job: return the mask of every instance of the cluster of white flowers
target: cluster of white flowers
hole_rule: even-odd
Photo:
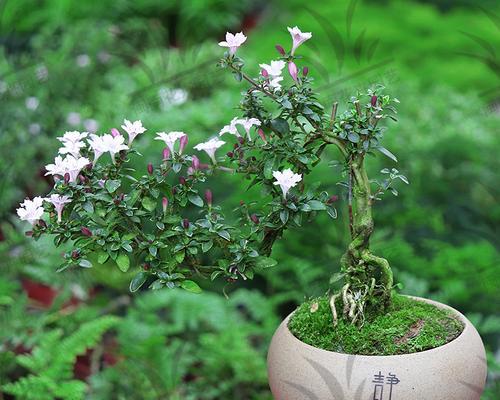
[[[229,125],[225,125],[219,132],[219,137],[226,133],[229,133],[237,137],[241,137],[241,136],[237,128],[237,124],[243,126],[249,140],[251,140],[250,131],[253,126],[257,126],[257,127],[261,125],[261,123],[258,119],[254,118],[240,118],[235,117],[231,121]]]
[[[64,205],[71,202],[71,198],[67,196],[61,196],[56,194],[52,194],[49,198],[36,197],[32,200],[27,199],[21,203],[19,208],[17,209],[17,213],[21,220],[24,220],[28,222],[33,225],[37,223],[42,217],[44,213],[43,203],[44,201],[49,202],[53,205],[57,214],[57,218],[58,222],[61,222],[62,213]]]

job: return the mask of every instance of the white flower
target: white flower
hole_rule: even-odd
[[[70,203],[71,203],[71,198],[67,196],[63,196],[55,194],[52,194],[50,197],[45,199],[47,201],[53,204],[57,213],[58,221],[59,222],[61,222],[62,211],[64,207],[65,204]]]
[[[225,142],[220,140],[216,138],[213,138],[208,141],[194,146],[194,150],[195,149],[199,151],[205,151],[209,156],[215,164],[217,162],[215,158],[215,151],[219,148],[225,144]]]
[[[237,49],[245,42],[247,38],[242,32],[234,34],[227,32],[226,35],[226,40],[218,43],[220,47],[228,47],[231,55],[234,55]]]
[[[36,123],[33,123],[29,125],[29,132],[33,135],[38,135],[40,133],[41,129],[41,128],[40,124]]]
[[[229,133],[238,137],[240,137],[241,136],[238,131],[236,125],[238,123],[239,119],[236,117],[232,119],[229,125],[225,125],[221,130],[220,129],[219,136],[221,136],[225,133]]]
[[[85,143],[80,141],[76,142],[66,141],[68,142],[63,142],[63,147],[61,147],[58,151],[59,154],[70,154],[74,156],[74,157],[78,157],[80,154],[80,150],[85,147]]]
[[[110,153],[113,163],[115,162],[115,154],[116,154],[123,150],[127,150],[130,148],[124,144],[125,139],[122,135],[114,136],[110,134],[106,134],[101,137],[104,151]]]
[[[69,173],[69,182],[75,182],[79,173],[86,165],[90,163],[88,159],[84,157],[80,157],[76,158],[71,155],[69,155],[64,159],[58,155],[55,159],[54,164],[49,164],[45,167],[47,171],[46,175],[58,175],[64,177],[66,173]]]
[[[82,54],[77,56],[76,61],[77,65],[81,68],[83,68],[89,65],[90,63],[90,57],[86,54]]]
[[[186,102],[188,98],[188,93],[186,90],[178,88],[179,89],[170,89],[166,87],[161,87],[158,92],[159,100],[160,98],[160,105],[162,110],[167,110],[175,106],[180,105]]]
[[[295,50],[303,43],[308,40],[312,37],[312,33],[310,32],[301,32],[301,31],[296,25],[293,29],[289,27],[287,28],[291,35],[293,40],[292,50],[291,51],[291,55],[294,55]]]
[[[128,141],[129,146],[130,146],[136,136],[145,132],[146,130],[147,129],[143,127],[141,120],[138,120],[134,122],[128,121],[130,120],[125,119],[124,121],[124,125],[121,125],[122,129],[123,129],[127,132],[129,139],[129,143]]]
[[[281,75],[270,80],[268,85],[271,88],[275,91],[281,89],[281,85],[280,82],[284,79]]]
[[[67,131],[62,137],[58,137],[57,139],[64,144],[68,142],[73,142],[71,143],[79,142],[86,138],[88,136],[88,132],[71,131]]]
[[[100,136],[94,134],[90,134],[90,138],[88,141],[88,143],[94,152],[94,156],[93,165],[95,165],[102,154],[106,152],[107,150],[103,140]]]
[[[262,124],[261,123],[258,119],[254,118],[241,118],[243,119],[239,119],[235,122],[243,126],[247,134],[249,140],[251,140],[250,134],[250,130],[252,126],[259,126]]]
[[[22,203],[21,203],[19,208],[17,209],[17,213],[21,220],[27,221],[33,225],[39,220],[40,220],[44,212],[44,210],[42,206],[43,202],[43,197],[36,197],[32,200],[27,199]]]
[[[183,132],[175,131],[173,131],[168,133],[162,132],[157,132],[157,136],[154,140],[160,140],[164,141],[167,146],[172,154],[174,153],[174,149],[175,143],[182,137],[187,135]]]
[[[26,108],[33,111],[37,109],[39,105],[39,100],[35,97],[28,97],[25,102]]]
[[[282,172],[278,171],[273,171],[273,176],[276,180],[273,185],[279,185],[282,190],[284,199],[291,187],[295,187],[297,183],[301,181],[302,179],[301,175],[294,173],[291,169],[287,169]]]
[[[259,64],[259,66],[267,72],[271,78],[274,78],[282,75],[282,71],[286,65],[285,61],[280,60],[276,61],[274,60],[269,64]]]

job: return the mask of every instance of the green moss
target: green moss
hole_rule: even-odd
[[[326,296],[310,300],[302,304],[294,314],[289,322],[289,329],[299,340],[312,346],[326,350],[350,354],[371,355],[386,355],[407,354],[431,349],[444,345],[459,336],[463,329],[463,324],[449,311],[400,295],[394,295],[392,306],[386,314],[375,317],[370,321],[366,321],[361,329],[340,318],[337,327],[333,326],[332,315],[329,305],[329,300]],[[318,308],[316,312],[311,312],[312,303],[318,303]]]

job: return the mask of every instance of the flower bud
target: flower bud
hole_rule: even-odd
[[[172,189],[172,194],[174,197],[177,193],[177,190],[174,186]]]
[[[164,213],[166,212],[168,205],[168,199],[167,197],[163,197],[162,200],[162,208]]]
[[[244,206],[245,204],[246,203],[242,200],[240,200],[240,206]]]
[[[80,256],[80,252],[77,250],[73,250],[71,253],[71,258],[75,260],[79,258]]]
[[[162,154],[163,160],[168,160],[170,157],[170,149],[167,147],[165,147]]]
[[[111,131],[111,135],[114,137],[120,136],[120,132],[115,128],[112,128]]]
[[[91,170],[92,172],[93,166],[93,165],[94,164],[90,163],[86,165],[85,168],[86,170],[90,172]]]
[[[26,231],[25,234],[27,237],[32,237],[33,235],[33,231]]]
[[[186,180],[182,175],[179,179],[179,183],[182,185],[186,185]]]
[[[205,163],[200,163],[200,169],[205,170],[209,169],[210,167],[210,165]]]
[[[42,219],[41,219],[39,220],[38,221],[38,226],[40,226],[42,228],[46,228],[47,226],[46,222]]]
[[[147,168],[148,174],[151,175],[153,174],[153,167],[152,163],[148,163]]]
[[[184,229],[188,229],[190,225],[190,223],[188,219],[186,217],[184,220],[183,218],[182,224],[184,228]]]
[[[86,227],[82,227],[81,229],[81,233],[85,236],[90,237],[92,236],[92,232]]]
[[[67,184],[69,183],[70,179],[70,175],[69,173],[65,173],[64,176],[64,183]]]
[[[208,205],[210,207],[212,206],[213,196],[213,195],[210,189],[207,189],[205,192],[205,198]]]
[[[262,68],[261,73],[264,78],[268,78],[269,75],[266,69],[263,69]]]
[[[192,167],[195,171],[199,169],[200,167],[200,162],[199,158],[195,155],[193,155],[192,158]]]
[[[234,157],[234,153],[231,151],[230,151],[226,154],[229,158],[233,158]]]
[[[238,137],[238,140],[240,144],[244,144],[245,143],[245,139],[242,137]]]
[[[309,68],[306,66],[304,67],[302,73],[303,71],[303,76],[305,77],[307,76],[309,72]]]
[[[377,105],[377,100],[378,100],[377,96],[373,95],[371,98],[371,106],[374,107]]]
[[[87,180],[83,175],[79,175],[78,177],[82,185],[84,185],[87,181]]]
[[[144,263],[143,268],[145,271],[151,270],[150,269],[150,264],[148,263]]]
[[[284,49],[281,45],[277,44],[279,45],[276,45],[275,47],[280,54],[280,55],[284,56],[286,53]]]
[[[188,137],[186,134],[179,139],[179,154],[182,154],[184,150],[188,143]]]
[[[333,195],[329,197],[326,203],[329,204],[331,204],[337,201],[338,200],[338,196],[337,195]]]
[[[258,132],[259,137],[265,142],[263,143],[267,143],[267,141],[266,137],[262,128],[259,128],[257,132]]]
[[[259,224],[260,221],[257,215],[256,214],[252,214],[250,217],[251,221],[256,224]]]
[[[290,75],[293,79],[293,80],[297,82],[298,70],[296,64],[292,61],[288,63],[288,70],[290,74]]]

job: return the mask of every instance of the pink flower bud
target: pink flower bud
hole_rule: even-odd
[[[205,163],[200,163],[200,164],[199,168],[203,170],[206,170],[210,168],[210,165]]]
[[[377,99],[378,101],[377,95],[376,97],[375,95],[371,97],[371,103],[372,107],[375,107],[377,104]]]
[[[267,140],[263,130],[261,129],[263,128],[259,128],[257,132],[258,132],[259,137],[265,142],[263,143],[267,143]]]
[[[79,258],[80,256],[80,252],[77,250],[73,250],[71,253],[71,258],[75,260]]]
[[[199,158],[195,155],[193,155],[192,158],[192,167],[195,171],[199,169],[200,167],[200,162]]]
[[[170,157],[170,149],[167,147],[166,146],[163,150],[162,157],[163,155],[163,160],[168,160]]]
[[[184,220],[183,218],[182,224],[184,228],[184,229],[188,229],[190,225],[190,223],[188,219],[186,217]]]
[[[174,186],[172,189],[172,194],[174,197],[177,193],[177,190]]]
[[[179,139],[179,154],[182,154],[183,152],[183,151],[188,143],[188,137],[186,134]]]
[[[70,179],[70,175],[69,173],[65,173],[64,176],[64,183],[67,184],[69,183]]]
[[[147,171],[149,175],[152,175],[153,173],[153,167],[152,163],[148,163],[147,167]]]
[[[38,223],[37,223],[39,227],[44,228],[48,227],[47,226],[46,222],[42,219],[38,220]]]
[[[233,158],[234,157],[234,153],[231,151],[226,154],[229,158]]]
[[[33,235],[33,231],[26,231],[25,234],[27,237],[32,237]]]
[[[111,135],[114,137],[120,136],[120,132],[115,128],[112,128],[111,131]]]
[[[266,69],[263,69],[262,68],[261,73],[264,78],[268,78],[269,75]]]
[[[208,205],[210,207],[212,206],[213,196],[213,195],[210,189],[207,189],[205,192],[205,198]]]
[[[284,49],[281,45],[277,44],[279,45],[276,45],[275,47],[280,54],[280,55],[284,56],[286,53]]]
[[[146,272],[147,271],[150,269],[150,265],[149,263],[145,263],[143,266],[143,268]]]
[[[245,139],[242,137],[238,137],[238,140],[240,144],[244,144],[245,143]]]
[[[179,183],[182,185],[186,185],[186,180],[185,178],[181,176],[179,179]]]
[[[85,236],[90,237],[92,236],[92,232],[86,227],[82,227],[81,229],[81,233]]]
[[[260,221],[257,215],[256,214],[252,214],[250,217],[251,221],[256,224],[259,224]]]
[[[188,167],[187,171],[187,175],[190,176],[192,176],[195,172],[194,168],[192,167]]]
[[[309,72],[309,69],[306,65],[303,69],[303,76],[305,77],[307,76]]]
[[[337,195],[333,195],[329,197],[326,203],[329,204],[331,204],[337,201],[338,200],[338,196]]]
[[[298,70],[296,64],[292,61],[288,63],[288,70],[290,74],[293,79],[293,80],[297,82]]]
[[[168,205],[168,201],[167,197],[163,197],[162,200],[162,208],[164,213],[166,212]]]

